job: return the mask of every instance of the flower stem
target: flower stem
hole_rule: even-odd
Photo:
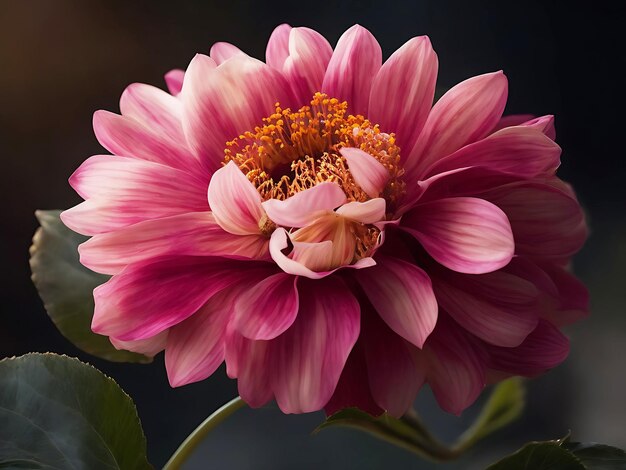
[[[245,406],[245,402],[239,397],[236,398],[227,403],[214,412],[197,427],[183,442],[177,449],[165,465],[162,470],[178,470],[208,433],[214,429],[236,411]]]

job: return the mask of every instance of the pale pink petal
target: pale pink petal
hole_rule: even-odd
[[[462,411],[474,402],[483,389],[486,383],[485,366],[473,346],[457,327],[444,317],[440,317],[435,333],[430,336],[423,350],[427,363],[427,380],[441,408],[456,415],[460,415]]]
[[[324,407],[325,412],[329,416],[343,409],[355,407],[374,416],[380,416],[385,410],[376,404],[370,390],[368,372],[365,360],[364,347],[359,340],[352,350],[345,365],[336,388],[331,398]]]
[[[259,223],[264,215],[261,196],[253,185],[241,171],[232,161],[215,172],[209,184],[208,193],[208,201],[216,221],[227,232],[238,235],[259,234],[260,230]]]
[[[333,242],[329,240],[318,242],[298,242],[292,240],[293,249],[290,255],[291,259],[296,262],[315,272],[327,272],[333,265],[333,255],[334,251]]]
[[[159,135],[163,135],[174,142],[184,142],[184,136],[181,123],[182,115],[182,103],[177,98],[158,88],[145,84],[135,83],[128,86],[124,91],[120,99],[120,109],[123,116],[131,117]]]
[[[516,276],[500,271],[468,277],[450,273],[440,276],[433,276],[433,283],[439,305],[460,325],[474,335],[488,343],[505,347],[517,347],[536,327],[538,320],[537,310],[539,293],[533,284]]]
[[[170,386],[175,387],[202,380],[212,375],[224,360],[225,350],[226,327],[234,311],[234,304],[240,294],[244,292],[249,283],[245,283],[224,289],[212,297],[196,312],[188,318],[170,329],[165,355],[165,360]]]
[[[365,293],[377,312],[392,330],[413,344],[421,348],[429,335],[433,330],[437,321],[438,307],[429,276],[423,270],[412,264],[395,258],[380,256],[378,260],[378,264],[372,268],[359,271],[355,274]]]
[[[200,168],[199,162],[188,148],[185,141],[173,141],[167,135],[161,134],[150,128],[143,125],[134,119],[105,111],[95,111],[93,118],[93,125],[96,136],[101,145],[113,154],[128,157],[159,163],[183,170],[198,173]]]
[[[219,65],[231,58],[240,55],[247,55],[237,47],[227,42],[218,42],[213,44],[210,50],[210,57],[214,60],[217,65]]]
[[[331,182],[324,182],[304,191],[299,192],[285,200],[269,199],[262,204],[265,211],[270,219],[277,224],[289,228],[305,226],[321,213],[331,211],[340,206],[346,202],[346,195],[338,184]]]
[[[236,282],[244,282],[247,277],[268,271],[268,264],[209,257],[173,256],[159,258],[131,265],[94,290],[95,308],[92,324],[92,330],[101,335],[112,336],[122,341],[144,339],[153,336],[191,316],[216,293]]]
[[[130,341],[123,341],[112,337],[108,338],[115,348],[119,350],[126,350],[152,357],[165,349],[169,331],[165,330],[156,335],[145,339]]]
[[[350,113],[367,115],[371,86],[374,78],[382,65],[382,52],[380,46],[372,34],[366,29],[359,25],[355,25],[349,29],[340,37],[329,63],[322,85],[322,91],[332,97],[347,101]]]
[[[413,235],[436,261],[454,271],[471,274],[479,274],[494,271],[508,264],[514,253],[515,246],[510,224],[504,212],[493,204],[479,198],[459,197],[438,200],[419,205],[404,216],[401,227]]]
[[[320,33],[308,28],[300,27],[291,29],[289,37],[289,55],[284,61],[282,71],[289,82],[299,103],[305,104],[310,101],[314,93],[318,92],[321,88],[325,73],[333,51],[327,40]]]
[[[290,25],[285,23],[278,26],[274,29],[268,41],[266,49],[266,63],[276,69],[282,71],[284,63],[289,55],[289,49],[290,33],[292,29]]]
[[[173,96],[177,96],[181,92],[184,79],[185,72],[180,69],[174,69],[165,74],[164,78],[169,91]]]
[[[283,273],[278,273],[265,279],[241,293],[235,304],[234,327],[245,337],[256,340],[269,340],[275,338],[289,328],[296,318],[299,304],[296,283],[298,277]]]
[[[262,119],[275,111],[275,102],[280,102],[283,107],[290,106],[292,101],[290,88],[280,73],[263,63],[246,55],[236,55],[216,68],[211,67],[212,59],[197,54],[187,69],[181,95],[183,103],[183,127],[188,142],[196,154],[207,166],[210,171],[218,169],[223,159],[226,143],[262,123]]]
[[[270,379],[278,405],[284,413],[300,413],[316,411],[324,407],[332,395],[349,354],[359,335],[360,313],[359,303],[352,295],[347,285],[339,278],[299,282],[300,309],[296,320],[290,328],[271,342]]]
[[[386,204],[385,199],[381,198],[377,198],[364,202],[353,201],[343,205],[335,212],[343,217],[365,224],[372,224],[384,220]]]
[[[516,254],[523,255],[558,258],[570,256],[579,251],[587,237],[587,229],[584,214],[578,202],[569,195],[550,185],[537,182],[517,182],[484,192],[481,196],[499,207],[506,213],[512,228],[516,244]]]
[[[556,143],[539,130],[529,126],[516,126],[502,129],[482,140],[464,147],[452,154],[438,161],[426,171],[426,175],[430,176],[460,168],[471,167],[484,167],[490,170],[523,178],[530,178],[553,175],[560,164],[561,149]]]
[[[340,150],[341,155],[345,158],[348,164],[350,172],[358,186],[359,186],[372,198],[378,198],[384,189],[390,177],[389,172],[381,163],[368,153],[358,148],[349,147],[345,147]]]
[[[106,274],[117,274],[127,265],[163,255],[227,256],[257,258],[265,257],[268,253],[268,240],[260,235],[237,236],[226,232],[219,226],[210,212],[195,212],[152,220],[147,220],[115,231],[94,236],[79,246],[80,259],[82,264],[95,271]]]
[[[372,85],[368,117],[373,122],[378,123],[385,132],[394,132],[401,149],[408,151],[412,148],[424,125],[432,106],[438,69],[438,60],[427,35],[411,39],[390,56],[380,69]]]
[[[557,328],[547,321],[541,319],[538,325],[522,344],[515,348],[504,348],[486,345],[486,349],[489,355],[489,367],[493,369],[503,371],[517,375],[533,377],[555,367],[565,360],[569,352],[569,341]]]
[[[227,373],[230,378],[237,378],[238,393],[250,407],[257,408],[266,404],[273,396],[270,380],[270,341],[257,341],[248,339],[233,331],[226,342],[226,355]]]
[[[70,179],[70,183],[80,196],[88,200],[62,213],[62,219],[67,226],[80,233],[94,235],[114,230],[143,221],[184,213],[204,211],[208,209],[205,184],[185,172],[159,164],[130,158],[116,157],[104,155],[89,158],[77,169]]]
[[[493,129],[500,118],[506,103],[508,86],[506,77],[501,71],[471,78],[457,85],[448,91],[433,107],[414,148],[405,150],[406,157],[404,166],[408,179],[420,180],[425,169],[441,158],[454,152],[465,145],[482,139]]]
[[[362,313],[362,328],[361,335],[367,366],[367,372],[369,379],[369,385],[373,398],[378,405],[394,417],[400,417],[411,407],[425,379],[425,364],[422,353],[410,343],[397,336],[381,320],[375,312]]]

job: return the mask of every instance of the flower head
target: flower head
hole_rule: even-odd
[[[587,292],[566,268],[587,237],[584,216],[571,188],[555,176],[561,151],[554,141],[553,117],[502,117],[507,95],[507,79],[499,72],[473,77],[455,86],[433,105],[438,60],[427,37],[412,38],[383,63],[380,45],[366,29],[356,25],[344,33],[334,49],[317,31],[281,25],[271,34],[264,63],[223,42],[212,46],[210,56],[197,55],[186,70],[165,75],[170,94],[142,83],[128,86],[120,101],[121,116],[101,110],[94,115],[94,129],[101,144],[113,154],[89,157],[69,181],[86,201],[62,214],[69,228],[93,237],[79,248],[83,265],[114,277],[94,291],[96,303],[92,329],[109,337],[116,347],[153,355],[163,350],[170,383],[175,387],[209,377],[225,359],[229,376],[237,378],[240,395],[253,407],[275,398],[283,411],[293,413],[356,406],[372,413],[404,414],[425,382],[429,384],[443,409],[457,414],[472,403],[486,384],[511,375],[534,376],[561,363],[568,353],[568,342],[558,329],[586,314]]]

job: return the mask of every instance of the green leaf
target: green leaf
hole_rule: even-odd
[[[457,446],[467,449],[488,435],[504,427],[516,419],[521,415],[524,408],[525,398],[525,391],[521,379],[517,378],[512,378],[499,383],[494,389],[479,415],[472,425],[457,441]]]
[[[60,211],[37,211],[36,216],[41,226],[35,234],[31,248],[30,264],[32,272],[32,279],[44,303],[45,309],[61,333],[78,348],[95,356],[117,362],[151,362],[151,358],[135,353],[115,349],[107,337],[96,334],[91,331],[91,322],[94,310],[93,289],[99,285],[107,281],[109,277],[91,271],[80,264],[77,246],[88,239],[68,229],[60,220]]]
[[[486,468],[486,470],[585,470],[586,468],[580,460],[566,449],[560,445],[560,441],[548,441],[544,442],[533,442],[529,443],[513,454]]]
[[[562,446],[575,455],[584,465],[588,470],[626,470],[626,452],[618,448],[606,445],[594,443],[587,443],[565,442]]]
[[[112,380],[93,367],[72,358],[51,354],[32,353],[22,357],[0,360],[0,468],[33,468],[49,470],[85,469],[96,470],[103,469],[144,470],[152,468],[146,458],[146,442],[135,407],[130,397]]]

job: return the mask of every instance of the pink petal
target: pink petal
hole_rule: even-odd
[[[350,172],[358,186],[360,186],[371,198],[375,198],[379,197],[386,185],[390,177],[389,172],[381,163],[372,156],[358,148],[349,147],[345,147],[340,150],[341,155],[345,158],[348,164]]]
[[[285,62],[289,54],[289,49],[290,33],[292,29],[290,25],[285,23],[276,27],[269,38],[266,50],[266,63],[277,70],[282,70]]]
[[[314,93],[318,92],[321,88],[325,73],[333,51],[327,40],[320,33],[308,28],[292,28],[289,37],[289,56],[284,60],[282,71],[289,82],[299,103],[309,103]]]
[[[156,335],[145,339],[130,341],[123,341],[112,337],[108,338],[115,348],[119,350],[124,350],[131,351],[148,356],[152,357],[165,349],[169,331],[165,330]]]
[[[450,273],[442,276],[433,276],[433,282],[438,303],[458,324],[474,335],[488,343],[505,347],[518,347],[536,327],[538,320],[537,314],[539,293],[533,284],[519,277],[500,271],[468,277]]]
[[[164,78],[169,91],[172,95],[177,96],[181,92],[184,79],[185,72],[180,69],[173,69],[166,74]]]
[[[496,132],[504,128],[514,126],[518,126],[530,120],[535,119],[535,116],[531,114],[517,114],[504,116],[498,121],[492,132]]]
[[[146,84],[135,83],[128,86],[124,91],[120,99],[120,108],[122,115],[132,118],[139,122],[159,135],[163,135],[174,142],[184,142],[184,136],[181,123],[182,113],[182,103],[175,97],[160,89]]]
[[[210,57],[214,60],[217,65],[223,64],[226,60],[239,55],[247,55],[237,47],[227,42],[218,42],[213,44],[210,50]]]
[[[428,176],[470,166],[481,167],[522,178],[530,178],[553,175],[560,164],[561,149],[556,143],[538,130],[527,126],[518,126],[503,129],[478,142],[465,146],[453,154],[436,162],[434,166],[426,171]]]
[[[411,407],[425,379],[425,363],[422,353],[412,345],[394,334],[380,319],[376,313],[373,312],[361,321],[363,325],[361,336],[366,359],[369,384],[373,398],[378,405],[394,417],[400,417]]]
[[[328,272],[333,265],[333,255],[334,253],[333,242],[329,240],[318,242],[298,242],[292,240],[293,250],[290,256],[292,260],[315,272]]]
[[[584,214],[578,202],[570,196],[559,189],[546,184],[535,182],[517,182],[482,193],[481,196],[500,207],[507,215],[515,237],[516,247],[516,254],[534,256],[558,258],[570,256],[580,250],[587,237],[587,229]]]
[[[146,220],[170,216],[189,212],[206,211],[208,207],[205,194],[206,188],[205,184],[188,174],[170,167],[136,159],[101,155],[89,158],[78,168],[70,178],[70,183],[77,193],[88,200],[62,213],[62,219],[67,226],[80,233],[93,235],[114,230]]]
[[[510,224],[504,212],[496,206],[482,199],[462,197],[439,200],[421,204],[405,215],[402,221],[402,228],[413,235],[436,261],[454,271],[471,274],[479,274],[494,271],[508,264],[513,255],[515,246]]]
[[[408,180],[419,180],[426,168],[441,158],[454,152],[465,145],[482,139],[493,129],[500,118],[506,102],[508,85],[505,75],[500,71],[471,78],[450,89],[433,107],[415,146],[406,157],[405,168]]]
[[[569,341],[556,327],[544,320],[540,320],[538,326],[526,339],[521,345],[515,348],[504,348],[486,345],[486,349],[489,355],[489,367],[493,369],[503,371],[517,375],[533,377],[555,367],[565,360],[569,352]]]
[[[271,342],[270,379],[278,405],[284,413],[300,413],[316,411],[322,409],[332,395],[349,354],[359,335],[360,311],[358,301],[354,298],[346,284],[339,278],[300,282],[299,289],[301,300],[297,319],[287,331]]]
[[[242,293],[247,284],[241,286],[232,286],[223,290],[215,295],[203,306],[187,319],[171,328],[166,347],[165,360],[170,386],[175,387],[202,380],[212,375],[224,360],[226,328],[233,311],[234,305],[238,295]]]
[[[368,117],[374,122],[379,123],[382,130],[395,133],[400,147],[408,152],[414,145],[426,121],[433,102],[438,66],[438,60],[427,35],[411,39],[389,57],[379,71],[372,85]]]
[[[183,102],[183,127],[190,146],[211,171],[218,170],[223,159],[226,143],[248,130],[262,123],[262,119],[275,111],[275,103],[279,102],[285,107],[290,105],[292,100],[288,85],[280,73],[256,59],[243,55],[238,55],[223,63],[218,68],[212,68],[212,59],[197,54],[188,67],[181,95]]]
[[[549,263],[542,263],[541,268],[551,279],[557,289],[558,309],[551,309],[544,312],[543,317],[558,326],[564,326],[575,322],[588,316],[590,307],[589,303],[590,301],[588,289],[583,282],[578,279],[570,272],[565,268]]]
[[[199,162],[187,147],[184,141],[172,141],[167,135],[161,134],[143,125],[134,119],[105,111],[95,111],[93,118],[93,125],[96,136],[101,145],[113,154],[128,157],[159,163],[183,170],[197,172],[200,167]]]
[[[427,363],[427,380],[441,408],[456,415],[460,415],[462,411],[474,402],[484,388],[486,382],[485,367],[481,359],[468,339],[447,319],[440,317],[435,333],[429,337],[424,349],[425,356]]]
[[[554,122],[554,115],[546,115],[536,118],[530,119],[521,124],[522,126],[526,126],[534,128],[539,130],[552,140],[556,140],[556,132]]]
[[[354,201],[343,205],[335,212],[343,217],[365,224],[372,224],[384,220],[385,216],[386,201],[382,198],[378,198],[363,202]]]
[[[367,115],[370,91],[373,80],[382,64],[382,52],[380,46],[372,34],[366,29],[359,25],[355,25],[346,31],[340,38],[328,65],[322,86],[322,91],[332,97],[347,101],[351,113]]]
[[[211,212],[195,212],[152,220],[147,220],[115,231],[94,236],[78,247],[82,264],[97,272],[108,274],[117,274],[127,265],[164,255],[228,256],[258,258],[266,256],[269,244],[265,237],[252,235],[246,236],[236,236],[224,231],[215,220]]]
[[[227,232],[238,235],[261,234],[259,223],[264,215],[261,196],[253,185],[241,171],[232,161],[215,172],[209,184],[208,193],[208,201],[216,221]]]
[[[254,286],[241,293],[235,305],[235,328],[245,337],[256,340],[267,340],[275,338],[289,328],[297,317],[299,303],[296,285],[297,277],[283,273],[279,273],[265,279]]]
[[[381,256],[376,266],[369,269],[359,271],[355,274],[365,293],[377,312],[392,330],[416,346],[421,348],[429,335],[433,330],[437,321],[438,307],[432,288],[431,280],[423,270],[414,265],[395,258]]]
[[[270,219],[277,224],[286,227],[302,227],[308,224],[317,216],[324,212],[331,211],[340,206],[346,202],[346,195],[338,184],[331,182],[324,182],[304,191],[295,194],[285,200],[269,199],[262,204],[265,211]]]
[[[243,282],[249,276],[257,275],[268,270],[267,264],[208,257],[174,256],[157,258],[149,261],[131,265],[105,283],[94,290],[95,308],[92,324],[92,330],[101,335],[112,336],[122,341],[143,339],[153,336],[191,316],[216,293],[236,282]]]

